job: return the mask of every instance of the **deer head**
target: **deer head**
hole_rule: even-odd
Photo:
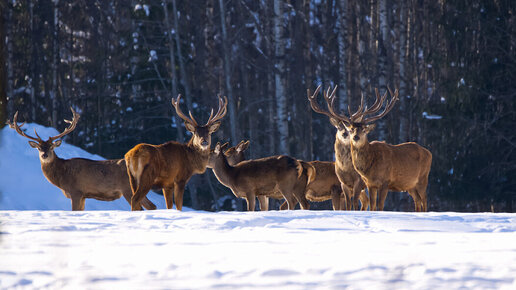
[[[396,89],[394,94],[389,87],[388,90],[392,97],[385,107],[385,109],[380,114],[373,116],[369,116],[378,113],[384,104],[387,97],[387,92],[381,97],[377,89],[375,89],[376,97],[375,103],[369,108],[365,105],[365,99],[363,94],[362,94],[360,106],[355,113],[351,113],[350,107],[348,105],[348,111],[349,117],[344,114],[337,113],[335,109],[335,94],[337,87],[336,85],[332,92],[330,86],[324,95],[328,110],[326,111],[320,108],[316,100],[316,96],[322,86],[320,85],[316,90],[314,94],[310,96],[310,90],[308,90],[308,98],[314,111],[328,116],[331,123],[338,129],[337,137],[342,141],[352,142],[355,145],[363,144],[363,142],[367,142],[367,134],[375,128],[375,124],[371,124],[386,115],[391,110],[398,99],[398,90]]]
[[[202,150],[208,150],[211,145],[211,134],[215,132],[219,129],[220,125],[220,120],[226,115],[228,102],[227,97],[221,98],[219,95],[219,105],[217,113],[216,112],[215,116],[212,108],[209,119],[205,125],[199,125],[189,110],[189,118],[184,114],[180,108],[180,103],[181,95],[178,95],[177,99],[172,99],[172,104],[176,110],[177,115],[184,120],[185,128],[193,134],[192,138],[189,143],[193,145],[193,146]]]
[[[43,163],[50,162],[54,160],[56,156],[54,149],[60,146],[63,140],[57,140],[72,132],[75,128],[80,116],[71,108],[72,113],[73,117],[72,121],[66,120],[64,121],[70,124],[63,132],[55,136],[51,136],[45,142],[39,135],[34,128],[35,137],[30,136],[23,132],[21,128],[25,123],[18,125],[17,121],[18,113],[17,111],[15,114],[12,122],[7,121],[10,128],[15,129],[18,134],[29,139],[34,141],[28,141],[31,147],[36,148],[39,152],[40,161]]]
[[[332,105],[335,99],[335,94],[337,90],[337,85],[332,91],[330,86],[325,92],[323,89],[323,95],[326,102],[328,106],[328,110],[325,110],[320,107],[317,102],[317,96],[323,85],[319,85],[313,94],[310,93],[310,89],[307,89],[307,96],[311,106],[314,111],[321,114],[328,116],[330,120],[330,122],[337,130],[336,138],[342,143],[346,145],[350,143],[349,134],[346,129],[345,124],[342,120],[338,115],[334,115],[333,110],[330,109],[330,105]]]

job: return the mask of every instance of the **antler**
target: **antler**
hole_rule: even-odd
[[[80,115],[76,113],[72,107],[70,107],[71,111],[72,111],[73,117],[72,121],[66,120],[64,120],[65,122],[70,124],[63,132],[55,136],[51,137],[50,136],[48,140],[51,141],[61,138],[68,134],[74,130],[80,117]],[[37,134],[35,130],[36,136]]]
[[[310,89],[307,89],[307,96],[309,100],[311,106],[314,111],[318,113],[323,114],[331,118],[350,123],[350,120],[346,116],[336,113],[334,109],[335,98],[335,94],[337,90],[337,86],[336,85],[332,92],[330,86],[325,93],[323,90],[323,95],[328,107],[328,111],[322,109],[318,104],[316,100],[316,96],[319,92],[322,86],[323,85],[319,85],[313,95],[310,94]]]
[[[35,134],[36,134],[37,138],[27,135],[26,133],[21,130],[21,128],[25,123],[26,122],[23,123],[19,126],[17,123],[18,111],[17,111],[14,116],[13,120],[11,123],[8,119],[7,124],[8,124],[10,128],[15,129],[18,134],[22,135],[22,136],[35,141],[38,142],[43,142],[43,141],[36,132],[35,128],[34,130]]]
[[[378,112],[382,106],[387,96],[387,91],[380,99],[380,96],[377,89],[375,89],[376,96],[376,100],[371,109],[367,110],[360,114],[355,122],[364,124],[371,123],[383,117],[391,110],[398,99],[399,92],[397,88],[393,94],[391,89],[388,87],[389,92],[392,97],[388,104],[386,106],[383,112],[375,116],[363,119],[365,116],[374,114]]]
[[[226,115],[227,109],[227,105],[228,101],[226,96],[223,100],[219,95],[219,105],[217,113],[213,115],[214,112],[212,107],[211,111],[210,116],[207,122],[204,126],[207,126],[222,119]],[[186,122],[190,123],[196,127],[199,126],[197,122],[193,116],[191,111],[189,111],[189,117],[186,116],[182,111],[179,104],[180,104],[181,94],[179,94],[176,100],[172,98],[172,104],[176,110],[176,113]]]
[[[180,107],[180,100],[182,96],[180,93],[176,99],[172,98],[171,102],[174,107],[176,110],[176,112],[180,118],[181,118],[186,122],[190,123],[196,127],[198,126],[198,124],[194,118],[190,110],[189,112],[190,118],[185,115],[182,111]]]
[[[205,126],[208,126],[220,120],[225,116],[227,112],[227,108],[228,100],[226,96],[224,96],[224,99],[220,97],[220,94],[218,97],[219,101],[219,105],[217,113],[214,116],[213,113],[213,107],[211,110],[210,116]]]

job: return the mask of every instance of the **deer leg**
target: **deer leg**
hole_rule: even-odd
[[[344,183],[341,183],[341,187],[340,204],[340,210],[346,210],[348,205],[347,200],[347,196],[351,195],[350,190]]]
[[[268,211],[269,202],[269,198],[267,196],[263,195],[259,195],[257,196],[259,203],[261,212],[262,211]]]
[[[332,186],[331,190],[331,194],[332,204],[333,210],[341,210],[340,199],[341,194],[341,190],[337,187],[339,186]]]
[[[422,183],[424,184],[418,184],[417,188],[416,186],[417,193],[420,198],[421,211],[426,212],[427,212],[427,193],[426,195],[427,182]]]
[[[131,186],[133,191],[133,195],[131,199],[131,211],[137,211],[142,210],[141,202],[151,188],[151,183],[149,182],[152,178],[151,173],[147,164],[142,171],[139,178],[135,178],[130,174],[129,175]]]
[[[173,207],[173,189],[170,187],[163,187],[162,190],[162,192],[164,196],[166,204],[166,208],[168,209],[172,209]]]
[[[255,211],[255,209],[256,195],[251,193],[247,193],[249,194],[246,194],[247,208],[248,211]]]
[[[309,202],[307,201],[305,196],[303,192],[299,193],[298,191],[298,193],[294,195],[297,202],[299,202],[301,209],[305,210],[309,210],[310,206]]]
[[[365,190],[362,190],[360,193],[359,197],[361,204],[361,211],[366,211],[368,209],[370,202],[369,198],[365,192]]]
[[[384,205],[388,192],[388,186],[386,185],[384,185],[380,187],[378,191],[379,191],[379,202],[378,209],[381,211],[385,210],[384,209]]]
[[[378,188],[374,187],[369,188],[368,186],[368,190],[370,197],[370,209],[371,211],[375,211],[377,210],[376,206],[377,200],[377,189]]]
[[[362,191],[361,180],[357,180],[354,184],[353,189],[353,208],[354,210],[358,210],[358,201],[360,197],[360,195]]]
[[[288,205],[288,210],[294,210],[297,203],[297,202],[293,194],[284,194],[282,191],[281,193],[285,199]]]
[[[414,202],[414,211],[417,212],[421,211],[421,200],[418,193],[416,189],[411,189],[409,190],[408,191],[409,195],[411,196]]]
[[[141,203],[145,209],[150,210],[155,210],[157,208],[155,204],[150,201],[147,197],[144,197]]]
[[[287,210],[288,208],[288,204],[286,200],[280,205],[280,210]]]
[[[85,206],[85,198],[79,195],[71,195],[72,211],[83,211]]]
[[[179,182],[175,182],[174,185],[174,200],[176,205],[176,209],[180,211],[182,211],[183,199],[184,191],[186,183],[185,181],[181,181]]]

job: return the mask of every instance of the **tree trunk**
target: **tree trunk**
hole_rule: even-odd
[[[408,126],[408,122],[406,109],[407,95],[408,91],[406,83],[406,77],[405,72],[410,50],[409,49],[409,45],[410,21],[409,17],[408,9],[402,1],[399,8],[400,10],[400,32],[399,71],[399,80],[400,84],[399,91],[399,113],[400,111],[399,118],[400,122],[399,133],[399,142],[406,142],[408,138],[407,134]]]
[[[274,77],[275,81],[275,92],[277,111],[277,125],[279,136],[279,147],[278,149],[280,154],[289,154],[288,138],[289,136],[288,120],[287,99],[285,88],[284,72],[285,68],[285,44],[283,24],[283,11],[282,6],[283,2],[279,0],[275,0],[274,3],[273,29],[274,43],[275,67],[275,73]]]
[[[239,137],[237,134],[237,127],[238,121],[236,118],[236,113],[235,98],[233,92],[231,81],[231,72],[230,53],[231,47],[227,36],[226,21],[225,13],[224,0],[219,0],[220,12],[221,27],[222,33],[222,39],[224,62],[225,83],[228,99],[229,118],[230,124],[230,130],[232,145],[236,145],[239,141]]]
[[[181,48],[180,35],[180,31],[178,17],[178,13],[176,5],[176,0],[172,0],[174,17],[174,26],[175,34],[176,48],[177,52],[182,84],[185,91],[185,95],[184,98],[186,102],[187,106],[189,110],[193,110],[192,101],[191,91],[190,86],[188,82],[185,65]]]
[[[10,0],[9,3],[4,4],[7,9],[7,19],[5,24],[6,30],[6,34],[7,58],[7,112],[12,114],[14,110],[14,105],[13,82],[13,36],[12,32],[13,12],[13,8]]]
[[[177,97],[178,93],[177,82],[177,76],[175,68],[176,66],[175,62],[174,47],[174,43],[172,35],[172,27],[170,23],[168,11],[168,1],[162,0],[162,4],[164,12],[164,18],[165,24],[166,34],[168,38],[169,46],[168,44],[169,52],[170,69],[171,89],[171,97],[173,98]],[[181,120],[174,111],[172,114],[173,123],[177,125],[176,126],[178,137],[178,141],[182,143],[184,142],[184,136],[181,124]]]
[[[347,87],[347,73],[346,50],[348,49],[347,38],[347,16],[348,0],[343,0],[338,2],[338,12],[337,25],[338,33],[337,37],[338,47],[339,65],[338,63],[339,71],[339,87],[338,94],[340,111],[347,107],[348,102]]]
[[[52,101],[52,126],[57,128],[58,109],[59,103],[57,99],[58,83],[57,84],[58,71],[59,45],[58,41],[59,27],[59,13],[58,6],[59,0],[54,0],[54,4],[53,11],[54,11],[53,18],[53,42],[52,75],[52,88],[50,92],[50,96]]]
[[[6,71],[7,69],[5,65],[0,65],[0,129],[4,127],[8,119],[7,112],[7,108],[8,100],[7,102],[6,81]],[[0,59],[7,60],[8,58],[6,55],[6,43],[10,42],[10,39],[6,37],[6,23],[3,13],[0,17],[0,39],[7,41],[0,41]],[[4,12],[7,8],[10,11],[11,9],[7,3],[2,2],[0,5],[0,10]],[[10,15],[11,12],[6,13]],[[11,25],[8,22],[7,25]]]

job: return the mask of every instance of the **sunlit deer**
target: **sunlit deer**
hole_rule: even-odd
[[[335,172],[335,162],[327,161],[310,161],[308,162],[302,161],[302,164],[309,164],[315,168],[315,179],[309,184],[308,184],[305,190],[305,195],[307,200],[313,202],[322,202],[331,199],[333,208],[335,210],[345,210],[345,204],[342,196],[341,184]],[[359,199],[361,203],[361,210],[367,210],[369,203],[369,198],[365,192],[366,191],[361,191],[359,195]],[[287,205],[285,201],[280,207],[281,210],[286,209]]]
[[[158,145],[144,144],[138,144],[124,155],[130,182],[133,194],[131,204],[132,210],[139,210],[141,202],[151,188],[155,186],[162,187],[167,209],[171,209],[175,200],[176,210],[182,210],[184,189],[187,182],[194,174],[201,174],[205,172],[210,153],[211,139],[211,134],[218,130],[222,119],[226,115],[227,99],[219,97],[219,106],[217,112],[214,116],[212,108],[209,119],[205,125],[199,125],[189,111],[190,119],[180,110],[180,94],[172,103],[179,117],[183,118],[186,129],[192,133],[192,137],[188,143],[184,144],[173,141]]]
[[[304,170],[300,162],[291,157],[283,155],[243,161],[233,166],[229,164],[226,156],[223,152],[225,148],[218,143],[212,153],[210,160],[210,166],[220,183],[231,189],[236,197],[247,199],[247,211],[254,211],[255,207],[255,197],[262,195],[273,195],[279,192],[287,201],[289,209],[294,209],[297,200],[300,204],[302,209],[308,209],[309,205],[304,196],[304,189],[311,179],[311,177],[303,174]]]
[[[334,146],[335,156],[335,172],[341,184],[341,188],[344,193],[343,197],[347,209],[351,209],[352,204],[354,209],[358,209],[358,199],[361,193],[366,187],[360,175],[355,169],[352,162],[350,139],[349,135],[344,125],[337,116],[333,114],[329,109],[325,110],[320,107],[317,102],[317,96],[323,85],[319,85],[313,94],[310,93],[310,89],[307,89],[307,96],[313,110],[318,113],[328,116],[332,125],[337,129]],[[337,86],[332,90],[330,86],[326,92],[323,89],[323,95],[326,101],[330,101],[335,94],[337,89]]]
[[[224,151],[224,155],[225,155],[229,164],[233,166],[240,162],[246,160],[244,152],[249,146],[249,141],[242,140],[235,146],[228,149]],[[261,210],[268,210],[269,202],[269,197],[265,195],[260,195],[256,197],[258,198],[259,204]],[[274,196],[279,199],[283,199],[282,195],[278,193]],[[287,207],[285,202],[285,204],[285,210]],[[222,146],[226,145],[227,144],[223,144]]]
[[[377,141],[368,142],[367,134],[373,130],[375,126],[373,122],[385,116],[393,107],[398,98],[398,89],[394,93],[389,89],[392,98],[386,105],[384,110],[380,114],[375,115],[382,108],[387,96],[387,92],[381,97],[376,88],[376,101],[369,109],[365,105],[364,95],[362,96],[360,105],[357,111],[352,114],[348,106],[349,117],[335,112],[334,107],[335,99],[334,94],[328,101],[329,109],[345,126],[350,135],[352,159],[354,167],[361,176],[366,184],[370,195],[371,203],[371,210],[376,210],[377,199],[378,195],[378,209],[383,210],[385,201],[388,191],[407,191],[414,201],[415,211],[427,211],[427,196],[426,191],[432,160],[432,154],[425,148],[413,142],[409,142],[395,145]]]
[[[72,121],[64,120],[71,125],[61,133],[56,136],[50,137],[45,141],[34,131],[36,137],[28,136],[21,128],[24,124],[18,125],[17,120],[18,112],[15,113],[13,121],[8,123],[11,128],[15,129],[18,134],[33,141],[28,141],[31,147],[36,148],[39,152],[39,157],[43,174],[49,182],[62,190],[65,196],[71,200],[72,206],[72,210],[84,210],[86,198],[90,198],[105,201],[110,201],[118,199],[123,195],[128,202],[131,203],[132,192],[127,175],[125,163],[124,159],[110,160],[93,160],[81,158],[63,159],[59,158],[53,150],[61,145],[62,141],[58,140],[74,130],[80,117],[72,108],[73,117]],[[154,209],[157,207],[150,201],[144,198],[142,205],[147,209]]]

